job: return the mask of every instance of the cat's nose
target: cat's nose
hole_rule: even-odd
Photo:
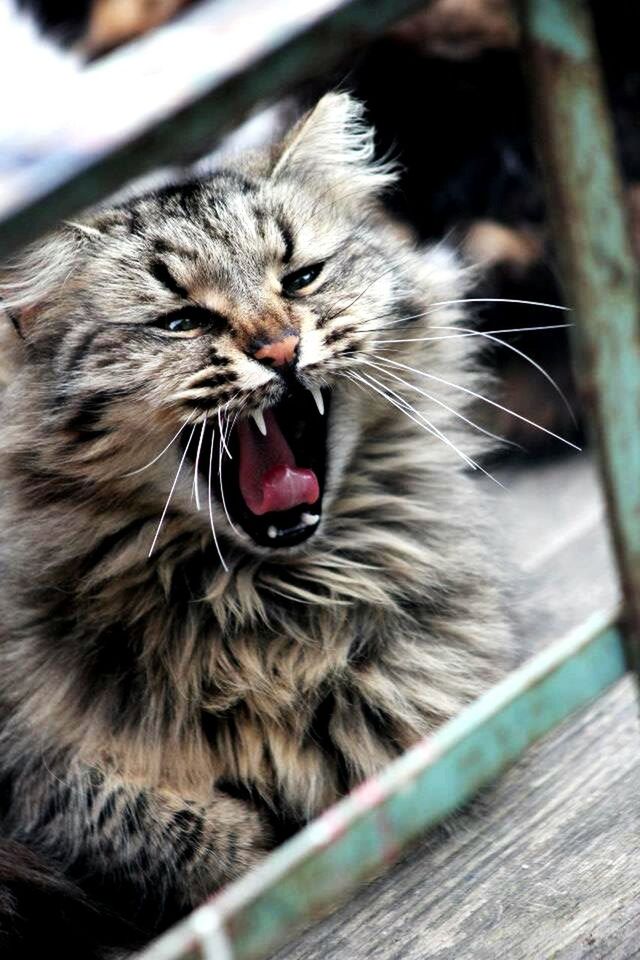
[[[260,362],[268,366],[282,369],[295,366],[298,358],[299,336],[293,333],[280,338],[268,340],[262,339],[253,341],[250,350],[252,356]]]

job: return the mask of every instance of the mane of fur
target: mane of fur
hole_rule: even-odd
[[[0,433],[0,780],[17,799],[1,817],[6,836],[30,844],[74,875],[133,885],[130,903],[146,892],[155,908],[173,893],[182,910],[260,858],[283,821],[300,825],[458,711],[499,676],[507,631],[500,607],[500,583],[480,495],[468,473],[488,440],[471,425],[470,400],[486,387],[478,371],[477,350],[459,303],[470,275],[445,247],[417,250],[403,229],[385,219],[374,195],[391,180],[390,168],[376,164],[359,106],[341,96],[325,98],[285,144],[275,166],[270,154],[108,206],[57,232],[2,275],[4,305],[19,316],[22,339],[6,320],[8,374]],[[321,523],[315,535],[293,550],[265,550],[228,524],[219,496],[209,504],[225,566],[213,546],[209,510],[197,510],[191,461],[180,474],[192,437],[204,437],[207,416],[216,424],[277,403],[284,391],[282,379],[248,357],[255,336],[277,336],[294,325],[300,336],[298,377],[304,387],[330,386],[329,454]],[[188,298],[215,312],[219,326],[193,338],[166,337],[154,324]],[[320,280],[309,296],[284,297],[279,278],[310,263],[321,263]]]

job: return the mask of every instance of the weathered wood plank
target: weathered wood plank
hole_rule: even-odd
[[[571,960],[575,957],[618,957],[622,960],[637,956],[640,916],[638,869],[640,826],[637,798],[640,785],[640,766],[635,742],[639,731],[634,709],[632,684],[627,680],[581,717],[534,750],[525,763],[507,775],[480,807],[461,822],[452,837],[424,843],[388,876],[372,884],[354,900],[285,951],[277,954],[277,960],[494,960]]]

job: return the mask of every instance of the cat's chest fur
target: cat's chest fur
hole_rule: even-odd
[[[392,721],[376,716],[376,707],[367,702],[366,684],[379,669],[375,664],[364,664],[354,652],[358,647],[355,629],[344,628],[324,644],[311,636],[305,644],[284,635],[252,637],[246,634],[226,643],[227,651],[218,662],[203,691],[201,728],[211,751],[211,761],[218,777],[227,782],[247,784],[263,798],[303,819],[333,802],[356,781],[382,767],[402,744],[394,749]],[[231,671],[227,676],[219,661],[230,656]],[[227,696],[220,694],[226,686]]]
[[[216,782],[244,787],[272,806],[301,821],[318,812],[366,776],[378,770],[425,729],[414,704],[400,692],[381,654],[399,633],[394,619],[364,603],[329,603],[315,607],[278,597],[272,590],[278,570],[264,566],[225,583],[205,575],[200,553],[182,558],[168,590],[149,573],[133,588],[134,573],[103,585],[101,597],[94,587],[88,600],[50,591],[42,594],[45,629],[32,639],[35,658],[60,664],[59,685],[70,693],[61,700],[62,710],[49,703],[47,729],[89,764],[97,761],[139,780],[202,797]],[[119,613],[145,609],[133,622],[123,622]],[[86,691],[86,699],[74,700],[73,691]],[[242,596],[244,615],[237,609]]]
[[[202,742],[201,775],[206,781],[242,785],[270,804],[301,820],[320,811],[363,778],[377,771],[420,732],[418,727],[410,733],[400,717],[392,718],[377,699],[376,687],[390,682],[376,657],[374,636],[384,629],[381,623],[365,626],[367,614],[352,608],[347,618],[337,606],[315,614],[281,608],[270,599],[272,621],[257,626],[222,630],[204,606],[199,609],[196,641],[191,658],[167,671],[163,713],[172,718],[171,731],[183,727],[185,743]],[[172,638],[176,651],[191,647],[194,624],[185,620],[184,635]],[[177,690],[191,689],[190,703],[176,696],[176,670],[184,670],[184,686],[178,681]]]

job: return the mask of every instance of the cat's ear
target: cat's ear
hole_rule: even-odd
[[[321,178],[327,183],[348,183],[354,193],[376,194],[391,184],[397,179],[397,170],[394,164],[386,160],[375,160],[374,129],[364,121],[364,105],[345,93],[331,93],[324,96],[311,111],[296,124],[280,146],[272,172],[272,178],[289,177],[302,177]]]
[[[59,297],[84,251],[101,234],[90,227],[76,223],[69,223],[25,250],[18,258],[0,270],[0,311],[10,323],[14,331],[23,339],[28,338],[28,333],[44,305]]]

